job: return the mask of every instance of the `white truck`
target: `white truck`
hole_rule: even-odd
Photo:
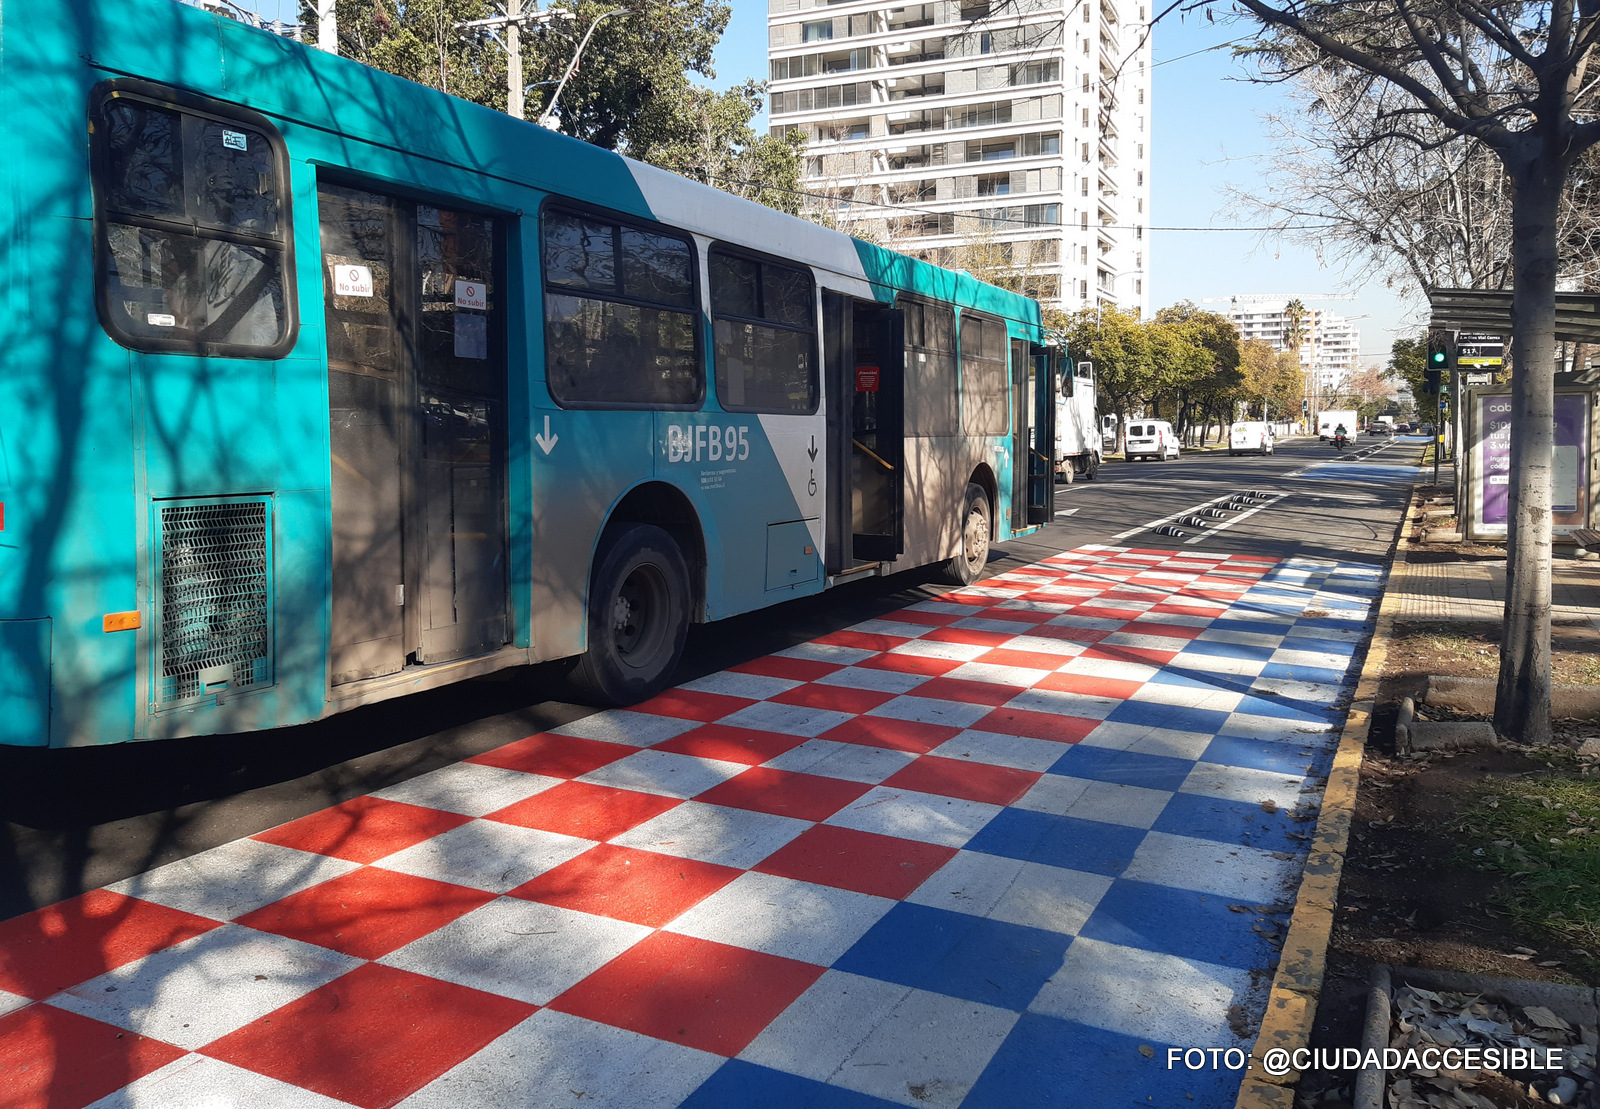
[[[1103,456],[1102,429],[1096,410],[1097,399],[1093,364],[1087,361],[1073,363],[1070,358],[1063,358],[1056,417],[1055,465],[1058,479],[1071,483],[1076,476],[1092,480],[1100,467]]]
[[[1319,413],[1317,424],[1319,440],[1330,441],[1334,438],[1335,431],[1341,424],[1345,427],[1347,439],[1353,442],[1357,436],[1357,412],[1353,410],[1326,410]]]

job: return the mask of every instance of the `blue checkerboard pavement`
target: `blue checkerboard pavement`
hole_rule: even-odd
[[[679,687],[633,709],[607,711],[0,925],[0,1086],[13,1082],[19,1104],[151,1106],[465,1106],[777,1106],[1231,1106],[1240,1074],[1167,1069],[1167,1046],[1247,1047],[1260,1017],[1381,572],[1376,566],[1088,545]]]

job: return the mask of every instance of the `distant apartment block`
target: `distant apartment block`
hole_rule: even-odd
[[[813,209],[830,213],[840,227],[916,256],[957,267],[976,255],[998,261],[1022,277],[1027,291],[1051,305],[1072,309],[1100,303],[1147,311],[1150,133],[1149,0],[954,0],[894,7],[866,0],[769,0],[770,123],[776,135],[798,127],[808,139],[803,185]]]
[[[1301,322],[1302,338],[1298,353],[1302,369],[1307,375],[1308,394],[1313,398],[1335,393],[1343,389],[1358,366],[1360,330],[1350,319],[1324,310],[1309,307]],[[1241,338],[1264,340],[1280,350],[1289,349],[1290,323],[1286,310],[1290,297],[1270,299],[1234,298],[1228,315],[1239,331]]]

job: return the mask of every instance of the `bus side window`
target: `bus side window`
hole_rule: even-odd
[[[553,399],[564,407],[644,407],[689,408],[698,406],[705,392],[699,355],[692,245],[688,238],[663,230],[549,207],[542,222],[548,388]]]
[[[709,266],[715,341],[715,370],[718,399],[727,410],[778,413],[813,413],[818,401],[817,347],[813,285],[809,271],[734,254],[719,247],[711,250]]]
[[[294,327],[283,148],[275,132],[248,112],[233,120],[228,108],[161,102],[114,90],[101,100],[92,137],[97,201],[97,296],[102,321],[111,337],[132,349],[278,358],[292,347]]]
[[[1001,435],[1007,432],[1009,424],[1007,405],[1007,341],[1005,325],[999,321],[964,310],[961,320],[960,344],[962,375],[963,430],[970,435]]]
[[[957,350],[954,309],[948,305],[908,300],[901,303],[905,316],[904,434],[910,437],[950,436],[957,433]]]

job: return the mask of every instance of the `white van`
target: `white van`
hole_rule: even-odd
[[[1128,424],[1125,442],[1125,457],[1130,461],[1140,457],[1154,458],[1159,461],[1179,457],[1180,452],[1177,437],[1170,423],[1162,420],[1133,420]]]
[[[1231,426],[1229,438],[1229,453],[1231,457],[1246,452],[1258,453],[1262,455],[1273,454],[1274,438],[1270,425],[1264,422],[1248,421],[1235,423]]]

